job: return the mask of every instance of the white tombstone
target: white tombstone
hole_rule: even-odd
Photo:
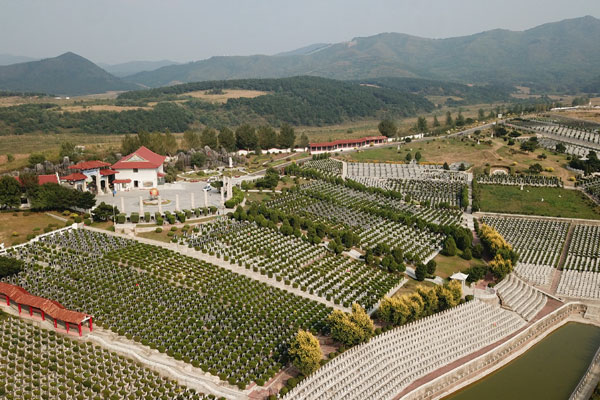
[[[224,203],[225,201],[224,199],[225,189],[223,185],[221,188],[220,195],[221,193],[221,202],[220,204],[222,209],[226,208],[225,207]]]
[[[204,202],[203,206],[204,208],[208,207],[208,191],[205,190],[204,193]]]

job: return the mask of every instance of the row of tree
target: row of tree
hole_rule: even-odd
[[[378,317],[382,320],[395,326],[403,325],[434,314],[456,306],[460,303],[462,296],[462,290],[460,281],[453,281],[442,286],[431,287],[431,288],[419,286],[414,293],[391,298],[386,296],[381,302],[378,312]]]

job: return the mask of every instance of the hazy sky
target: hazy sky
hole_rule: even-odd
[[[134,60],[150,60],[169,59],[177,61],[192,61],[220,55],[272,54],[297,48],[313,43],[346,41],[359,36],[367,36],[383,32],[399,32],[426,37],[437,38],[465,35],[496,28],[523,30],[543,23],[587,15],[600,18],[600,0],[504,0],[500,1],[478,0],[218,0],[211,1],[197,0],[0,0],[0,53],[34,57],[52,57],[70,50],[96,62],[116,63]]]

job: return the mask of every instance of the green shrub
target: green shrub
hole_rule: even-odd
[[[134,223],[138,223],[140,219],[139,213],[135,212],[133,213],[131,213],[130,218],[131,222]]]

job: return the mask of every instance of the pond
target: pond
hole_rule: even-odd
[[[569,323],[549,335],[521,356],[504,367],[456,393],[445,398],[447,400],[500,400],[509,399],[513,400],[526,399],[563,400],[568,398],[587,369],[595,353],[600,345],[600,327],[578,323]]]

